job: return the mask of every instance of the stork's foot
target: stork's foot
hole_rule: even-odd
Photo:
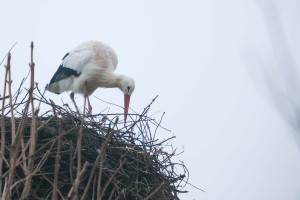
[[[76,109],[78,114],[80,114],[78,107],[74,99],[74,92],[71,92],[70,95],[70,97]]]

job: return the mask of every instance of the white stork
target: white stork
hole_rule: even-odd
[[[98,41],[89,41],[81,44],[73,50],[69,52],[63,57],[62,62],[58,69],[52,78],[47,88],[50,91],[57,94],[67,91],[72,91],[71,96],[72,101],[74,102],[74,93],[79,93],[87,96],[90,113],[92,109],[88,96],[92,94],[98,87],[107,88],[119,88],[124,94],[124,121],[126,122],[131,94],[132,94],[135,88],[134,79],[128,76],[114,73],[118,63],[117,56],[114,50],[110,46]]]

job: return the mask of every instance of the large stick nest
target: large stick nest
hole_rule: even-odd
[[[164,140],[157,139],[156,135],[167,130],[161,126],[161,118],[159,122],[147,116],[150,107],[154,100],[147,106],[141,114],[129,114],[131,119],[126,125],[118,120],[118,114],[107,114],[87,115],[74,112],[68,105],[60,106],[45,98],[35,84],[34,88],[31,82],[31,89],[24,91],[21,86],[14,95],[8,94],[6,98],[2,98],[1,121],[1,145],[5,147],[1,149],[0,170],[2,167],[0,179],[0,191],[2,197],[17,199],[27,198],[32,199],[157,199],[179,199],[178,196],[186,182],[185,178],[188,173],[183,163],[173,163],[173,158],[176,154],[172,147],[171,142],[174,136],[169,137]],[[34,105],[40,102],[42,106],[50,108],[41,115]]]

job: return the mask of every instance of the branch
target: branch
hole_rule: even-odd
[[[5,116],[4,114],[5,98],[2,101],[2,106],[1,123],[1,148],[0,148],[2,156],[0,158],[0,177],[2,177],[3,167],[3,157],[5,154]],[[4,88],[4,93],[3,91],[4,98],[6,95],[6,88],[8,73],[8,69],[9,68],[5,67],[5,71]],[[2,197],[2,178],[0,178],[0,200]],[[10,66],[10,53],[8,53],[7,65]]]
[[[60,154],[61,144],[62,128],[62,122],[60,119],[59,126],[59,133],[57,141],[57,152],[55,162],[54,178],[54,182],[52,194],[52,200],[56,200],[57,198],[58,181],[58,177],[60,166],[59,162],[60,162],[61,155]]]

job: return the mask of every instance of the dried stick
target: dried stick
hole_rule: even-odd
[[[39,101],[39,104],[37,110],[38,113],[40,111],[41,101],[42,103],[42,98],[44,98],[44,95],[48,86],[48,84],[47,84],[44,89],[43,94],[42,93],[41,97]]]
[[[45,127],[43,126],[47,124],[55,117],[57,117],[57,113],[54,114],[54,115],[49,118],[37,128],[37,132],[38,131],[42,128]]]
[[[82,175],[85,173],[88,163],[87,161],[86,161],[80,173],[79,172],[79,176],[77,176],[73,184],[72,188],[71,188],[69,193],[67,197],[71,199],[77,200],[75,199],[77,199],[77,195],[78,189],[81,179]]]
[[[5,109],[4,110],[5,102],[5,97],[2,101],[2,106],[1,123],[1,146],[0,151],[1,149],[1,154],[2,154],[0,158],[0,200],[2,197],[2,180],[3,162],[3,158],[5,154],[5,117],[4,113]],[[6,96],[6,86],[8,74],[8,68],[5,67],[6,71],[5,73],[4,90],[3,95]],[[10,64],[10,57],[11,59],[10,53],[8,53],[7,66],[9,62]]]
[[[7,96],[1,97],[1,94],[0,96],[0,100],[3,100],[9,98],[9,96]]]
[[[7,189],[7,176],[5,179],[4,190],[3,188],[4,193],[3,191],[3,196],[5,197],[8,190]]]
[[[9,52],[8,56],[8,60],[6,68],[7,68],[8,74],[8,79],[10,80],[8,80],[9,98],[10,107],[11,115],[11,127],[12,141],[14,141],[15,137],[15,125],[14,110],[12,100],[12,95],[11,86],[12,82],[11,77],[11,68],[10,63],[11,55]]]
[[[51,180],[49,180],[45,174],[39,170],[39,174],[48,182],[52,185],[52,188],[54,184],[53,183]],[[65,199],[63,195],[59,189],[57,189],[57,191],[61,198],[59,199]]]
[[[113,174],[106,183],[104,187],[103,186],[103,190],[100,197],[98,198],[101,200],[103,199],[105,192],[111,181],[115,176],[121,169],[123,165],[127,162],[127,159],[124,159],[120,164],[120,166],[115,170]]]
[[[153,99],[152,99],[151,103],[145,108],[144,109],[138,120],[137,120],[133,123],[132,124],[127,130],[127,131],[133,128],[136,124],[142,120],[142,119],[147,113],[154,101],[157,99],[158,95]]]
[[[11,53],[9,52],[8,56],[8,60],[7,64],[6,69],[8,73],[8,82],[7,80],[9,93],[8,95],[9,97],[10,110],[11,116],[11,128],[12,144],[15,139],[15,132],[16,134],[15,125],[14,110],[12,100],[12,95],[11,86],[12,82],[11,77],[11,68],[10,63],[11,57]],[[13,157],[11,160],[11,165],[13,165],[12,162],[15,163],[16,161],[16,156],[17,152],[13,153],[14,156]],[[10,198],[10,191],[7,190],[11,188],[6,187],[7,191],[6,194],[8,195],[5,197]],[[9,186],[13,183],[11,181],[14,179],[9,179],[10,181],[8,186]],[[12,173],[11,174],[12,176]]]
[[[73,199],[76,199],[77,197],[79,182],[80,184],[81,179],[80,177],[85,170],[83,168],[81,171],[81,149],[82,141],[83,127],[85,116],[86,107],[86,103],[87,93],[86,94],[87,88],[87,80],[85,83],[84,106],[83,116],[81,122],[79,131],[77,141],[77,173],[76,178],[74,181],[74,183],[68,195],[68,198],[73,197]],[[87,163],[87,161],[84,166],[86,167]]]
[[[36,147],[37,137],[36,117],[36,113],[35,112],[33,96],[34,84],[34,70],[35,64],[33,61],[33,51],[34,45],[32,41],[31,44],[31,62],[29,63],[31,74],[31,80],[29,92],[30,94],[30,98],[29,100],[31,105],[32,111],[32,123],[30,137],[30,145],[29,150],[28,169],[27,174],[24,175],[32,174],[34,165],[34,152]],[[29,178],[27,178],[25,183],[24,188],[21,195],[21,199],[26,199],[28,196],[30,192],[31,188],[31,177],[33,176],[29,176]]]
[[[54,139],[53,139],[49,141],[42,146],[38,149],[32,154],[27,156],[25,159],[26,160],[20,160],[22,157],[19,158],[16,165],[17,166],[23,163],[29,159],[29,157],[35,156],[35,154],[36,154],[45,148],[49,146],[48,145],[51,143],[50,149],[51,149],[53,145],[56,141],[57,138],[56,138]]]
[[[52,196],[52,200],[56,200],[57,198],[58,181],[58,177],[60,166],[59,161],[60,163],[61,154],[60,156],[61,143],[62,127],[62,121],[60,121],[59,124],[59,132],[57,144],[57,152],[55,162],[54,180],[53,187]]]
[[[69,152],[70,150],[70,165],[69,169],[70,177],[70,182],[73,183],[73,150],[74,150],[72,141],[69,142],[71,142],[70,146],[69,150],[70,148]]]
[[[10,51],[8,55],[8,60],[6,68],[6,70],[8,77],[8,81],[6,76],[6,80],[8,84],[9,94],[8,94],[10,102],[10,112],[12,116],[11,118],[12,134],[12,139],[11,143],[12,145],[10,151],[10,160],[9,171],[9,175],[7,180],[6,191],[4,191],[3,199],[10,199],[11,197],[11,192],[10,190],[11,186],[13,183],[15,175],[14,176],[15,170],[15,166],[17,158],[18,150],[18,146],[16,145],[14,145],[15,139],[16,141],[15,121],[13,110],[14,110],[12,102],[12,98],[11,85],[12,81],[11,80],[11,71],[10,62],[11,56]]]
[[[154,196],[165,184],[164,180],[154,191],[145,198],[143,199],[146,200],[147,200]]]
[[[8,53],[9,55],[11,51],[17,43],[16,41],[11,48],[9,50],[5,56],[0,63],[0,66],[2,64],[6,57],[8,57]]]
[[[95,180],[97,180],[97,176],[94,176],[93,184],[92,189],[92,199],[98,198],[94,195],[98,194],[96,192],[97,181]]]
[[[11,186],[10,190],[11,190],[15,187],[20,183],[25,181],[26,183],[27,181],[27,180],[32,178],[32,176],[34,176],[40,169],[48,158],[50,154],[54,143],[53,143],[50,148],[50,149],[46,151],[46,152],[43,156],[39,163],[38,163],[36,168],[29,174],[23,179],[21,179],[17,181]],[[24,199],[22,197],[22,195],[20,199]]]
[[[77,174],[78,176],[81,170],[81,148],[82,142],[83,126],[86,113],[86,107],[87,91],[86,93],[87,89],[87,81],[85,82],[85,86],[84,103],[84,108],[83,115],[80,127],[77,143],[77,151],[78,149],[77,156],[78,156],[77,159],[78,164],[77,169]]]
[[[115,193],[116,188],[115,186],[111,192],[110,196],[108,200],[112,200],[113,198],[114,193]]]
[[[10,164],[8,173],[9,173],[7,180],[7,192],[4,192],[3,199],[10,199],[10,190],[14,179],[16,163],[19,143],[21,134],[23,131],[24,126],[28,111],[30,101],[28,100],[27,102],[22,116],[17,130],[16,132],[16,136],[14,141],[12,141],[10,152]]]
[[[25,145],[24,139],[22,136],[21,141],[21,150],[22,148],[21,156],[23,159],[23,161],[24,161],[28,160],[26,158],[26,151],[27,147]],[[22,167],[25,172],[27,172],[28,168],[27,170],[27,162],[24,162],[23,164],[22,162]],[[19,160],[22,158],[17,159]]]
[[[98,155],[95,161],[92,169],[90,175],[89,179],[83,194],[81,198],[81,200],[84,200],[86,195],[87,195],[87,193],[89,189],[91,183],[95,173],[96,167],[98,166],[99,160],[100,162],[100,166],[102,161],[103,163],[103,160],[104,154],[108,144],[110,141],[112,137],[112,132],[111,130],[105,142],[103,142],[102,146],[101,144],[101,149],[98,153]],[[116,123],[115,123],[113,127],[114,128],[116,124]],[[119,120],[117,119],[116,119],[116,122]]]
[[[106,148],[106,147],[108,143],[108,139],[103,143],[102,147],[101,145],[100,155],[101,153],[100,160],[99,173],[98,178],[97,195],[97,197],[100,197],[101,195],[101,185],[103,170],[104,159],[104,155]],[[112,128],[110,131],[108,137],[109,138],[112,137],[112,131],[111,130],[115,130],[114,129],[114,128],[118,122],[119,119],[118,116],[117,116],[114,123]]]

